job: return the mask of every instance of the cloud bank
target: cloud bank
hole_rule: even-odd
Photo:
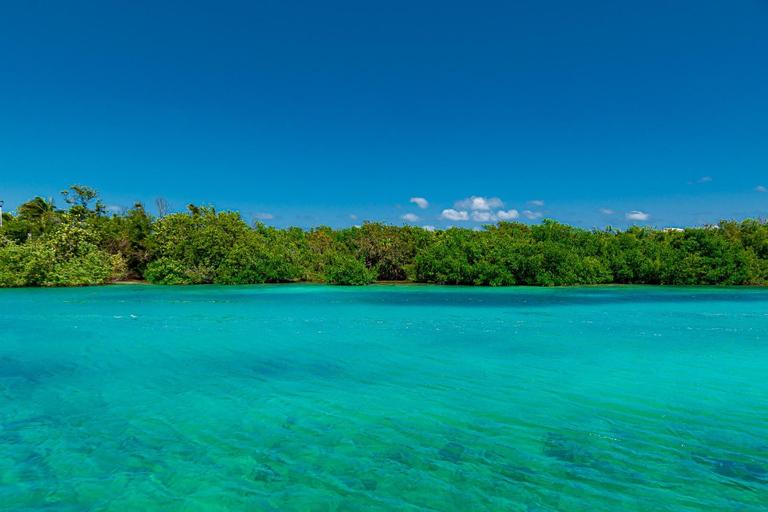
[[[638,211],[634,210],[636,211],[631,211],[626,213],[625,216],[627,220],[645,221],[646,220],[650,217],[650,215],[641,211]]]
[[[440,218],[442,219],[454,221],[465,221],[469,220],[469,216],[468,212],[464,210],[462,211],[458,211],[454,209],[446,209],[441,212]]]
[[[496,216],[491,212],[487,212],[473,211],[471,214],[471,220],[478,222],[488,222],[496,220]]]
[[[444,220],[455,221],[471,221],[481,223],[490,223],[500,221],[509,221],[517,219],[523,216],[531,220],[539,219],[543,217],[542,213],[530,210],[525,210],[521,212],[515,209],[504,210],[500,208],[506,204],[499,197],[472,196],[454,203],[454,208],[443,210],[439,218]],[[546,203],[542,200],[527,201],[527,205],[542,206]]]
[[[499,220],[510,220],[517,219],[521,216],[518,211],[514,209],[512,209],[505,211],[501,210],[497,212],[497,216]]]
[[[504,202],[500,198],[496,197],[488,198],[480,196],[470,196],[472,197],[457,201],[454,204],[454,209],[461,210],[471,210],[473,211],[480,210],[484,211],[502,207],[504,206]]]
[[[533,220],[538,219],[542,217],[542,214],[539,212],[535,212],[528,210],[524,210],[522,213],[525,217],[531,220]]]

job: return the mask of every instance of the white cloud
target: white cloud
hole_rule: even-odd
[[[490,212],[485,212],[473,211],[471,214],[471,219],[476,222],[487,222],[496,220],[496,216]]]
[[[468,212],[464,210],[460,211],[453,209],[446,209],[441,212],[440,218],[453,221],[465,221],[469,220],[469,216]]]
[[[492,198],[488,198],[479,196],[470,196],[472,197],[454,202],[454,208],[462,210],[490,210],[490,209],[503,207],[504,203],[501,199],[496,197]]]
[[[420,220],[420,217],[412,213],[406,213],[408,214],[401,215],[400,218],[401,219],[405,221],[412,222],[416,222]]]
[[[260,220],[270,220],[276,218],[273,214],[261,212],[260,213],[256,213],[254,216],[255,219]]]
[[[710,177],[708,176],[704,176],[697,180],[697,183],[701,183],[710,182],[714,180]]]
[[[634,220],[643,221],[647,220],[650,216],[649,214],[639,211],[630,211],[625,214],[626,219],[629,220]]]
[[[435,226],[429,225],[426,225],[422,226],[422,228],[427,231],[433,232],[436,230]]]
[[[499,220],[507,220],[519,218],[520,214],[517,210],[512,209],[507,211],[500,210],[495,213],[487,211],[474,211],[468,212],[465,210],[459,211],[452,209],[442,211],[441,218],[449,220],[460,221],[470,220],[476,222],[488,223],[489,222],[495,222]],[[537,213],[532,217],[528,218],[537,218],[542,215]]]
[[[521,213],[530,220],[534,220],[542,217],[542,214],[539,212],[533,212],[529,210],[525,210]]]
[[[352,220],[358,220],[359,218],[360,217],[354,214],[349,214],[347,217]]]
[[[544,206],[545,202],[546,201],[540,200],[530,200],[532,201],[527,201],[527,204],[531,206],[540,206],[538,207]]]
[[[767,188],[764,186],[761,185],[754,188],[754,191],[763,192],[768,192],[768,188]]]
[[[425,209],[429,207],[429,203],[425,198],[419,197],[414,197],[410,198],[409,202],[414,203],[421,209]]]
[[[125,207],[113,205],[111,205],[106,207],[106,210],[112,213],[120,213],[126,210]]]
[[[610,209],[604,208],[600,208],[599,211],[602,214],[607,215],[611,215],[616,213],[616,212]]]
[[[505,211],[501,210],[497,212],[497,215],[498,219],[503,220],[508,220],[515,219],[519,218],[520,215],[518,211],[514,209],[509,209],[511,210]]]

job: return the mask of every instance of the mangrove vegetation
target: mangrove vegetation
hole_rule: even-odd
[[[54,200],[36,196],[10,213],[4,213],[0,230],[0,287],[93,285],[125,280],[144,280],[159,284],[246,284],[292,282],[321,282],[333,284],[360,285],[381,281],[407,281],[438,284],[503,286],[512,285],[552,286],[597,284],[730,285],[765,284],[768,280],[768,224],[760,220],[720,221],[717,225],[676,230],[634,226],[624,230],[610,228],[586,230],[547,220],[535,225],[505,221],[476,230],[460,228],[430,231],[410,225],[396,226],[374,221],[338,230],[323,225],[307,230],[295,227],[280,229],[257,222],[249,224],[235,211],[217,211],[214,207],[189,205],[185,211],[172,213],[164,200],[158,200],[159,216],[152,216],[140,202],[118,213],[108,213],[95,188],[75,185],[62,192],[65,208],[56,207]]]

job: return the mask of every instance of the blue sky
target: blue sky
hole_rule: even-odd
[[[499,219],[535,222],[547,217],[582,227],[642,225],[681,226],[713,223],[722,218],[768,217],[768,4],[764,0],[603,2],[538,1],[342,2],[245,1],[241,2],[64,2],[4,2],[0,12],[0,196],[7,211],[36,194],[56,197],[69,184],[84,183],[100,190],[106,203],[116,208],[162,195],[179,211],[189,202],[239,210],[248,221],[260,218],[273,226],[354,225],[365,219],[441,227],[452,225],[472,227]]]

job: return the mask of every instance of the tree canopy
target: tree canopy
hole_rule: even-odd
[[[68,209],[57,208],[53,200],[37,196],[19,206],[14,214],[5,214],[0,234],[0,286],[54,286],[99,284],[118,280],[141,279],[160,284],[243,284],[293,282],[321,282],[333,284],[362,285],[384,280],[443,284],[500,286],[515,285],[551,286],[596,284],[733,285],[768,283],[768,224],[761,220],[724,220],[715,225],[678,231],[634,226],[624,231],[612,228],[585,230],[547,219],[536,225],[502,221],[478,231],[460,228],[432,231],[412,226],[393,226],[379,221],[337,230],[322,225],[309,230],[293,227],[280,229],[255,222],[252,226],[235,211],[218,211],[210,205],[189,205],[184,212],[171,213],[162,199],[161,218],[150,215],[141,203],[109,216],[95,188],[75,184],[62,192]]]

